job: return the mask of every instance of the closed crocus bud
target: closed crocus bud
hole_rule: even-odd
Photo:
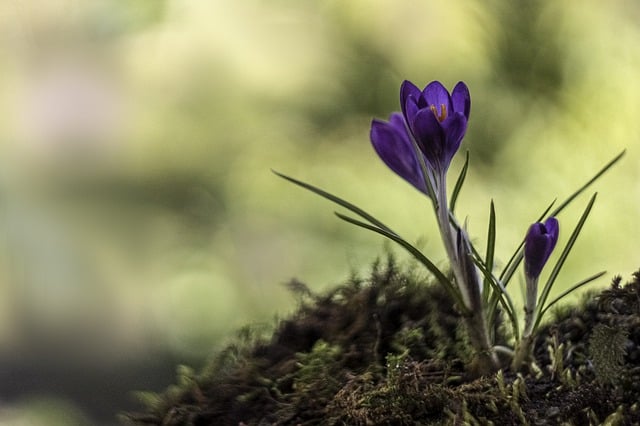
[[[557,242],[559,233],[559,227],[558,220],[554,217],[550,217],[544,223],[540,222],[534,223],[529,229],[525,239],[524,252],[525,273],[527,278],[537,280],[543,268],[551,254]]]

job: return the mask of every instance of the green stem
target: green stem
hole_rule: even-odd
[[[525,324],[521,339],[517,344],[511,367],[513,371],[519,371],[525,363],[529,362],[531,355],[531,346],[533,342],[533,333],[535,328],[537,307],[537,296],[538,278],[526,277],[526,293],[525,310]]]
[[[525,335],[523,334],[522,338],[521,338],[516,347],[514,356],[512,360],[511,369],[513,372],[517,372],[521,370],[522,366],[530,360],[531,356],[531,348],[533,341],[533,334]]]
[[[440,173],[439,178],[436,182],[438,194],[437,213],[438,223],[442,239],[447,253],[457,286],[462,296],[465,307],[469,314],[464,316],[465,324],[469,332],[469,339],[476,352],[472,368],[477,375],[484,375],[492,373],[499,369],[499,361],[490,340],[480,292],[480,282],[477,274],[471,274],[465,267],[475,269],[475,265],[470,258],[461,258],[454,235],[454,230],[450,222],[450,213],[448,208],[445,173]],[[465,232],[461,228],[459,232]]]
[[[470,310],[476,308],[473,304],[468,290],[465,285],[466,278],[461,267],[460,259],[458,259],[457,249],[452,227],[449,220],[449,213],[447,200],[446,181],[446,177],[441,175],[439,180],[436,182],[438,194],[437,213],[438,224],[441,235],[457,286],[461,292],[465,307]]]
[[[536,312],[538,292],[538,278],[526,277],[526,290],[525,313],[525,324],[523,332],[523,338],[530,336],[532,334],[536,318]]]

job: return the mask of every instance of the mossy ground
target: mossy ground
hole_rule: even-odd
[[[515,374],[507,369],[489,377],[475,378],[466,370],[471,354],[459,316],[439,286],[426,284],[426,279],[408,267],[400,267],[391,259],[375,265],[368,280],[354,279],[325,295],[312,294],[302,283],[294,282],[290,285],[301,301],[297,313],[280,322],[269,337],[260,337],[251,329],[243,330],[236,343],[223,351],[198,375],[185,366],[178,369],[178,382],[161,395],[144,394],[145,412],[122,416],[126,421],[138,425],[396,425],[482,424],[509,425],[569,424],[577,425],[600,424],[623,425],[640,423],[640,273],[636,273],[631,283],[621,287],[618,279],[604,292],[587,294],[583,302],[554,312],[549,323],[538,331],[534,351],[535,363],[528,373]],[[509,336],[498,322],[493,329],[499,343],[509,342]]]

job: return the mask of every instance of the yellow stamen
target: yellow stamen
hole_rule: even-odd
[[[440,108],[440,112],[435,105],[431,105],[430,108],[436,118],[439,122],[441,122],[445,120],[447,116],[447,109],[445,104],[441,104]]]

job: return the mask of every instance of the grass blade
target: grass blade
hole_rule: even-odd
[[[516,311],[513,302],[505,288],[485,267],[482,263],[474,259],[474,262],[483,274],[487,282],[492,286],[493,290],[497,296],[496,304],[501,303],[511,322],[516,342],[519,338],[519,331]],[[489,328],[495,318],[495,309],[494,307],[492,314],[487,318]]]
[[[540,312],[540,316],[544,316],[544,315],[549,308],[569,294],[585,285],[590,283],[604,275],[607,271],[602,271],[587,278],[572,286],[568,289],[555,298],[544,307]]]
[[[404,248],[429,270],[445,288],[459,308],[463,310],[467,309],[464,303],[461,295],[459,291],[447,278],[434,263],[429,260],[421,251],[396,234],[350,217],[337,212],[335,212],[337,217],[349,223],[377,233],[390,239]]]
[[[611,160],[599,171],[588,181],[580,188],[572,194],[555,209],[549,216],[556,216],[566,207],[578,196],[614,165],[626,154],[626,150],[624,150]]]
[[[466,155],[465,162],[461,170],[454,187],[449,205],[449,209],[452,214],[454,213],[457,200],[460,192],[464,183],[466,177],[469,164],[469,151],[466,151]]]
[[[484,265],[488,271],[492,274],[493,272],[494,256],[495,252],[496,226],[495,209],[493,200],[491,200],[490,207],[489,225],[488,225],[486,253],[484,261]],[[485,301],[489,300],[489,279],[485,276],[483,284],[483,297]]]
[[[286,180],[310,191],[347,209],[366,220],[378,228],[382,229],[391,234],[395,234],[390,228],[365,211],[347,201],[325,191],[312,185],[280,173],[272,169],[273,173]]]

